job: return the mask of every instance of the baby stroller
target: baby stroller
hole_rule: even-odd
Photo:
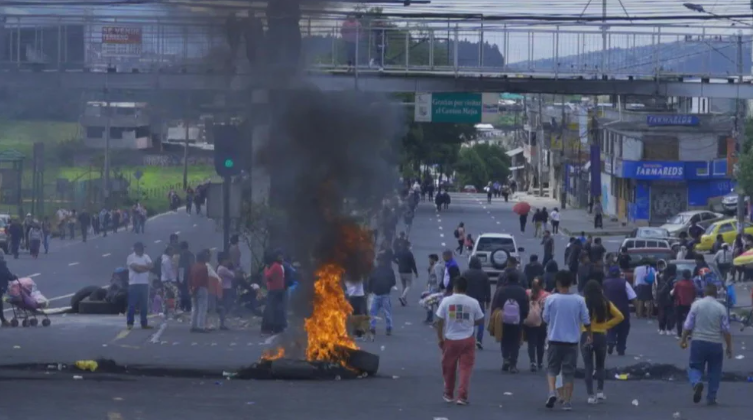
[[[51,323],[47,315],[41,310],[48,305],[48,301],[39,291],[34,281],[30,278],[19,278],[9,284],[8,293],[9,299],[13,312],[13,317],[10,322],[12,327],[18,327],[20,318],[22,327],[34,326],[38,325],[37,315],[41,315],[44,319],[42,321],[42,326],[48,327]]]

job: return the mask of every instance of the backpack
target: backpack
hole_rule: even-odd
[[[521,319],[520,314],[520,307],[516,299],[508,299],[504,304],[502,309],[503,313],[502,316],[502,320],[504,324],[512,324],[516,325],[520,324]]]
[[[530,300],[530,309],[527,317],[524,321],[523,324],[528,327],[537,327],[541,326],[543,322],[542,317],[542,311],[541,304],[539,300]]]
[[[652,284],[655,282],[656,278],[656,273],[654,269],[650,267],[645,278],[645,282],[648,284]]]
[[[459,238],[460,237],[459,230],[456,228],[454,231],[454,236],[455,238]]]

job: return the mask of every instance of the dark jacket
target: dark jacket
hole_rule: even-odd
[[[404,248],[396,253],[395,257],[395,261],[398,266],[398,273],[412,273],[417,275],[417,269],[415,259],[413,254],[408,248]]]
[[[503,286],[507,285],[509,277],[514,273],[518,275],[518,283],[522,285],[524,284],[528,284],[528,281],[525,275],[526,274],[517,267],[513,268],[508,267],[503,270],[498,279],[497,288],[498,289]]]
[[[492,305],[492,312],[496,309],[502,309],[507,301],[511,299],[516,300],[520,308],[520,315],[521,323],[527,318],[529,311],[529,300],[525,289],[520,284],[513,282],[505,286],[498,288],[495,294]]]
[[[9,282],[16,279],[16,276],[12,274],[7,266],[7,264],[3,259],[0,263],[0,292],[3,292],[7,290]]]
[[[452,294],[454,286],[454,280],[461,275],[460,270],[456,263],[450,265],[446,269],[448,270],[450,279],[448,287],[445,290],[444,283],[444,278],[438,279],[439,283],[439,289],[444,291],[446,296]],[[447,263],[444,264],[447,266]]]
[[[590,247],[589,254],[590,260],[593,262],[599,261],[603,261],[604,255],[606,254],[606,250],[603,245],[599,244],[594,244]]]
[[[487,274],[483,270],[476,268],[470,268],[464,272],[463,275],[468,281],[467,295],[477,300],[480,304],[483,307],[491,302],[491,285]]]
[[[397,284],[396,280],[396,276],[390,264],[380,264],[374,269],[369,278],[367,288],[369,292],[379,296],[384,295],[389,295],[393,287]]]
[[[543,276],[544,272],[544,266],[540,262],[536,261],[537,262],[532,262],[526,265],[524,269],[524,272],[526,283],[520,283],[528,286],[532,282],[535,277],[539,276]]]
[[[579,264],[580,254],[583,250],[581,246],[575,241],[570,247],[570,251],[566,263],[571,271],[576,271]]]
[[[555,276],[559,269],[558,265],[555,260],[550,260],[545,267],[545,271],[543,281],[544,279],[544,287],[546,291],[550,292],[550,293],[556,289],[556,281]]]
[[[627,293],[627,281],[623,278],[618,277],[614,278],[609,278],[603,281],[603,291],[606,298],[611,302],[621,311],[627,320],[630,315],[628,294]]]
[[[577,278],[578,288],[579,292],[582,292],[584,288],[586,283],[591,279],[591,275],[593,268],[593,264],[589,263],[581,263],[578,267],[577,274]]]

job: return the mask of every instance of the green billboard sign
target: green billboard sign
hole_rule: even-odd
[[[457,123],[480,123],[482,120],[483,106],[481,93],[424,93],[420,94],[416,94],[415,107],[415,121],[420,122]]]

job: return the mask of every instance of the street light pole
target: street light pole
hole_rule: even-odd
[[[735,120],[736,124],[735,137],[735,147],[738,160],[743,148],[743,143],[745,136],[746,101],[738,97],[736,104],[736,115]],[[738,184],[737,191],[738,195],[737,202],[737,227],[738,235],[742,235],[744,231],[745,217],[746,212],[745,205],[745,196],[751,191],[743,191]],[[737,35],[737,58],[738,82],[741,86],[744,81],[743,73],[744,69],[743,60],[743,50],[742,33]]]
[[[105,135],[104,172],[103,177],[103,196],[105,204],[107,203],[110,193],[110,147],[111,115],[111,105],[109,99],[109,91],[106,87],[104,92],[105,96],[105,116],[106,118]]]

